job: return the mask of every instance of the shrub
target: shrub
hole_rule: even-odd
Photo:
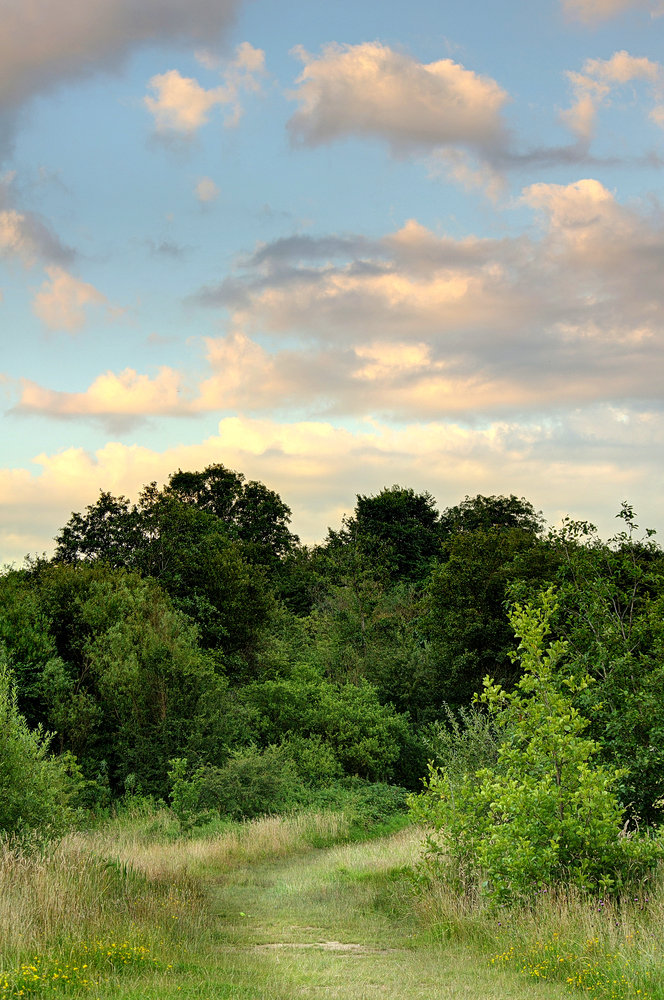
[[[567,645],[558,641],[544,648],[550,621],[556,607],[552,589],[541,594],[539,605],[515,605],[509,620],[518,639],[523,674],[512,694],[486,677],[481,697],[502,735],[496,766],[477,769],[458,781],[444,768],[432,767],[425,791],[410,802],[415,815],[430,822],[443,833],[447,855],[446,871],[466,886],[473,883],[500,903],[527,896],[543,886],[565,881],[585,890],[605,892],[616,890],[647,873],[662,853],[661,841],[620,835],[622,814],[615,790],[623,771],[594,763],[599,745],[583,735],[588,723],[572,705],[572,695],[590,684],[590,677],[575,678],[561,666]]]
[[[212,812],[231,819],[250,819],[262,815],[282,811],[294,803],[301,784],[292,761],[284,749],[272,746],[261,751],[252,746],[232,753],[222,767],[202,765],[187,777],[187,762],[185,758],[172,759],[169,774],[171,782],[171,803],[174,811],[183,825],[190,826],[206,820]]]

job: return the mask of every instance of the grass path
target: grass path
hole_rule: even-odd
[[[212,904],[218,923],[215,944],[207,959],[204,982],[197,978],[201,970],[181,963],[173,970],[177,981],[161,991],[160,996],[245,1000],[287,1000],[325,997],[343,1000],[468,998],[475,1000],[552,1000],[570,995],[558,984],[530,981],[510,970],[492,968],[482,950],[423,936],[414,918],[395,912],[392,872],[413,857],[413,832],[404,831],[387,839],[318,850],[283,861],[258,864],[231,872],[212,891]]]

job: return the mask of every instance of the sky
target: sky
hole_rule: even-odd
[[[664,4],[656,0],[409,0],[281,0],[1,0],[0,60],[0,564],[20,564],[27,553],[51,553],[56,532],[104,490],[134,498],[146,482],[164,483],[171,472],[221,463],[275,489],[293,510],[293,528],[305,542],[321,541],[363,495],[397,484],[433,494],[441,510],[475,494],[524,496],[555,526],[564,515],[593,521],[608,538],[623,500],[633,504],[640,525],[664,531],[664,207]]]

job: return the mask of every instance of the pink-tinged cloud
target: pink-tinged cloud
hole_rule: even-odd
[[[215,182],[210,177],[201,177],[198,181],[195,187],[195,194],[198,201],[202,204],[206,204],[215,201],[219,195],[219,189]]]
[[[574,93],[574,104],[560,115],[561,120],[583,141],[588,142],[593,137],[598,110],[610,97],[615,88],[639,80],[646,81],[650,86],[651,95],[654,102],[661,99],[664,82],[664,69],[661,64],[644,57],[635,57],[624,50],[614,53],[610,59],[590,59],[586,61],[581,72],[569,71],[567,76]],[[660,105],[656,105],[649,117],[659,123],[658,110]]]
[[[393,151],[415,150],[426,151],[446,146],[465,146],[484,150],[505,144],[505,131],[501,113],[508,99],[507,93],[491,78],[481,76],[450,59],[426,64],[377,42],[354,45],[328,44],[317,58],[300,49],[295,52],[305,65],[292,95],[301,105],[287,124],[294,142],[313,146],[349,136],[376,137],[388,142]]]
[[[664,288],[660,276],[664,253],[664,219],[620,204],[600,182],[589,177],[569,185],[537,184],[525,188],[521,200],[540,220],[540,233],[497,240],[440,236],[413,221],[381,238],[295,236],[259,246],[234,277],[198,296],[203,305],[225,307],[231,313],[232,333],[204,341],[208,371],[193,377],[167,369],[154,379],[134,372],[104,375],[83,393],[59,394],[32,387],[33,396],[21,398],[17,410],[106,419],[155,416],[185,417],[213,413],[295,413],[315,417],[370,416],[411,421],[448,418],[469,420],[507,418],[516,414],[554,412],[561,407],[655,399],[661,397],[661,372],[664,368]]]
[[[242,114],[241,92],[257,92],[260,88],[260,79],[264,72],[264,53],[246,42],[237,47],[235,59],[223,63],[222,84],[206,90],[195,79],[183,76],[175,69],[151,77],[149,86],[153,94],[144,98],[144,105],[153,116],[155,132],[162,135],[177,135],[184,138],[190,138],[209,120],[210,114],[215,107],[226,107],[228,111],[224,122],[228,126],[237,124]]]
[[[35,265],[38,261],[67,262],[74,258],[74,253],[62,244],[48,226],[32,212],[20,212],[13,208],[0,210],[0,257],[16,260],[24,266],[29,268]]]
[[[106,297],[91,284],[78,279],[60,267],[54,265],[46,268],[47,278],[34,298],[32,307],[35,314],[49,329],[66,331],[74,334],[83,328],[87,320],[87,310],[92,307],[102,307],[108,319],[117,316],[121,311],[111,305]]]
[[[98,0],[67,0],[58,4],[48,0],[4,0],[2,7],[2,30],[0,34],[0,154],[7,151],[10,142],[15,112],[30,98],[62,82],[117,67],[134,50],[143,45],[167,42],[182,45],[214,43],[232,23],[240,5],[240,0]]]

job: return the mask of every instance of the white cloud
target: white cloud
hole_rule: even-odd
[[[384,138],[397,153],[405,150],[430,150],[444,146],[459,145],[483,150],[505,144],[505,135],[501,112],[508,99],[507,93],[492,79],[478,75],[450,59],[425,64],[376,42],[353,45],[328,44],[318,58],[299,48],[294,51],[305,64],[292,96],[301,104],[287,125],[294,140],[313,146],[351,135]]]
[[[198,180],[195,189],[195,193],[199,202],[204,203],[208,203],[216,200],[219,195],[219,189],[215,182],[210,177],[203,177]]]
[[[237,47],[235,58],[223,64],[223,84],[206,90],[195,79],[182,76],[178,70],[170,70],[151,78],[148,85],[155,95],[144,97],[144,104],[153,116],[155,130],[158,134],[191,137],[208,121],[212,109],[219,106],[228,107],[228,113],[224,123],[228,126],[236,125],[240,119],[243,111],[240,96],[242,91],[257,92],[260,88],[260,78],[264,73],[264,53],[246,42]]]
[[[58,266],[50,266],[45,269],[48,277],[33,300],[33,311],[44,324],[51,329],[64,330],[74,334],[86,324],[86,308],[96,306],[105,307],[108,317],[118,315],[118,310],[113,308],[106,297],[91,284],[82,281]]]
[[[162,133],[175,132],[190,136],[208,121],[210,110],[216,105],[226,103],[227,95],[223,87],[207,90],[201,87],[196,80],[184,77],[175,69],[150,78],[149,86],[155,92],[155,97],[147,96],[144,100],[144,104],[154,117],[155,130]]]
[[[664,258],[664,221],[650,210],[622,206],[600,182],[590,177],[569,185],[535,184],[525,189],[522,202],[541,214],[540,237],[517,236],[498,240],[437,236],[414,221],[379,240],[301,236],[261,246],[236,275],[199,293],[198,303],[227,308],[234,329],[251,338],[278,343],[283,336],[300,339],[299,361],[280,350],[259,360],[283,384],[285,370],[291,370],[328,405],[383,412],[390,406],[403,417],[445,412],[492,413],[556,405],[556,401],[658,397],[658,374],[664,363],[664,287],[661,281],[661,263]],[[385,376],[374,395],[354,396],[350,388],[357,380],[357,351],[374,343],[402,345],[427,344],[431,353],[425,370]]]
[[[588,177],[568,185],[538,183],[525,188],[520,202],[539,216],[540,234],[497,239],[455,238],[435,234],[414,220],[377,240],[356,236],[295,236],[259,246],[233,277],[201,293],[198,302],[230,310],[230,334],[205,340],[207,368],[194,377],[165,368],[154,378],[130,369],[118,375],[107,372],[80,393],[58,393],[30,384],[23,389],[17,411],[98,418],[114,425],[154,414],[182,417],[211,413],[296,413],[308,416],[378,417],[409,421],[442,419],[511,419],[526,413],[556,413],[561,406],[615,405],[659,399],[664,361],[664,287],[660,278],[664,253],[664,218],[620,204],[598,180]],[[72,306],[63,272],[54,272],[64,285],[57,299],[60,323],[81,321],[87,303],[103,304],[91,286],[83,286]]]

